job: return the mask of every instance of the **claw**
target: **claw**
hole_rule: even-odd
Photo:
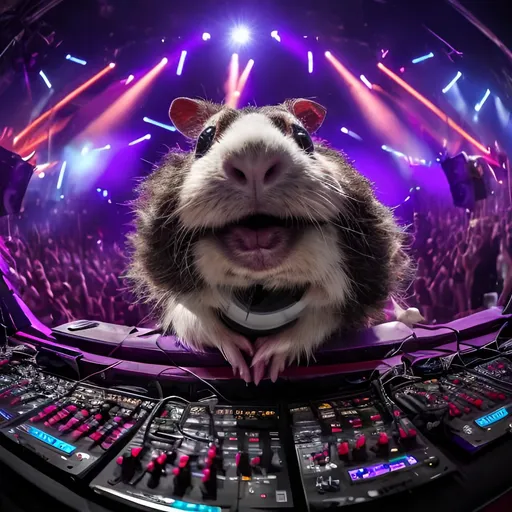
[[[247,383],[251,382],[251,374],[246,362],[239,348],[241,343],[237,343],[237,341],[232,344],[226,344],[223,347],[223,352],[226,359],[232,366],[234,375],[238,372],[241,378]]]
[[[259,362],[261,363],[254,364],[252,365],[253,371],[253,379],[256,386],[260,383],[264,375],[266,367],[266,363],[264,362]]]

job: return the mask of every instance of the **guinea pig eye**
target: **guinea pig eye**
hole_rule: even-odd
[[[196,145],[195,154],[197,158],[204,156],[213,144],[216,131],[216,129],[213,125],[204,130],[199,136]]]
[[[292,125],[292,134],[294,139],[301,149],[305,151],[308,155],[314,152],[314,148],[313,142],[309,134],[303,127],[296,125]]]

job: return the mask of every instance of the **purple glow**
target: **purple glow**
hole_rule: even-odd
[[[313,71],[313,55],[311,51],[308,51],[308,72],[311,74]]]
[[[104,196],[102,197],[106,197],[108,196],[108,192],[107,190],[103,190],[102,195]]]
[[[185,51],[184,49],[181,53],[180,59],[178,65],[176,73],[179,76],[181,76],[183,69],[184,64],[187,53],[186,49]]]
[[[382,57],[383,60],[387,55],[389,52],[389,50],[386,50],[382,49],[381,51]]]
[[[134,80],[134,75],[130,74],[126,80],[125,83],[125,85],[127,85]]]
[[[373,87],[371,83],[364,75],[360,75],[360,78],[363,83],[370,89]]]
[[[168,59],[169,58],[165,57],[161,60],[160,65],[162,65],[162,66],[167,64],[168,63]]]
[[[204,32],[202,35],[202,39],[203,41],[207,41],[211,39],[211,37],[210,33]]]

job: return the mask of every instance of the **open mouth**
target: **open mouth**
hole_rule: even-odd
[[[290,253],[307,223],[294,219],[286,219],[265,215],[253,215],[227,225],[215,233],[217,239],[227,257],[240,266],[256,271],[269,270],[281,264]]]

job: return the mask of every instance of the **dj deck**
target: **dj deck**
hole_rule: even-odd
[[[512,483],[508,469],[512,457],[512,338],[508,316],[494,308],[447,325],[412,329],[398,323],[390,323],[326,344],[309,366],[288,368],[276,384],[264,380],[258,387],[233,378],[231,369],[217,352],[195,355],[174,339],[147,330],[87,321],[69,323],[51,331],[42,327],[19,301],[20,311],[31,323],[12,333],[0,356],[0,510],[141,510],[240,511],[261,510],[322,510],[348,507],[355,510],[377,510],[384,506],[419,511],[511,510],[512,502],[506,494]]]

